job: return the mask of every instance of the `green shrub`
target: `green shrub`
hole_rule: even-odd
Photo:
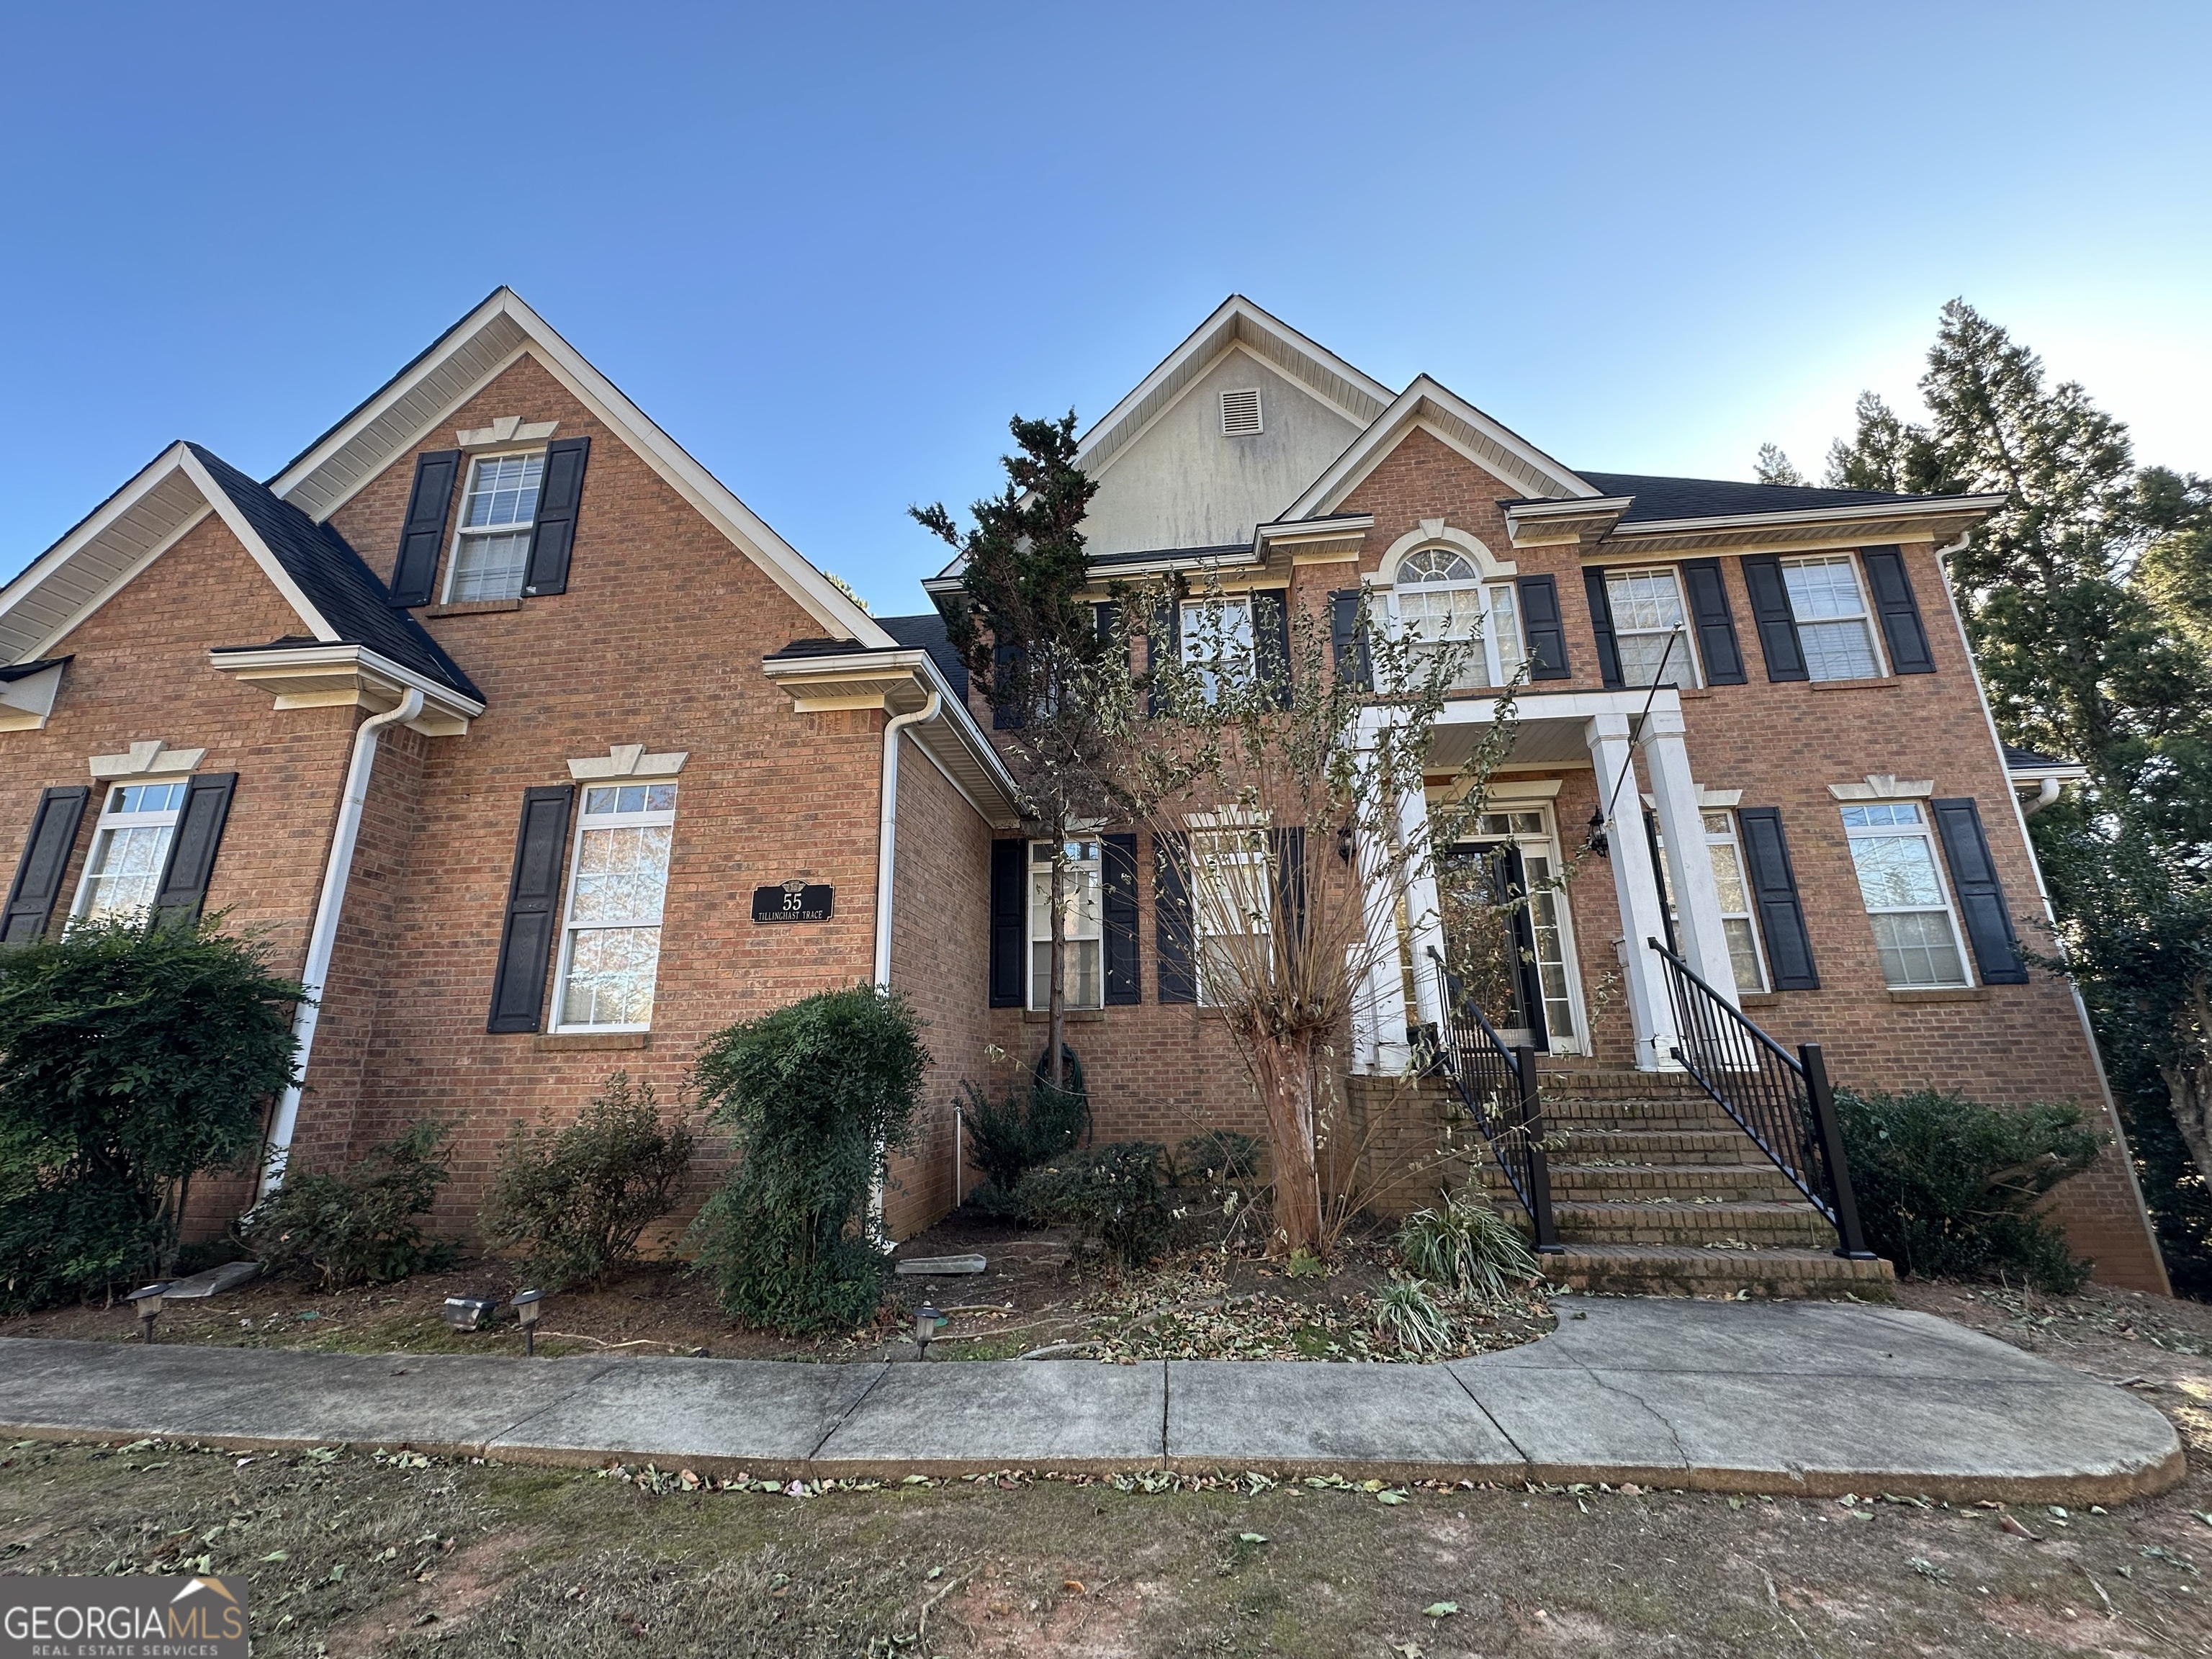
[[[724,1309],[764,1328],[794,1334],[852,1327],[872,1317],[881,1297],[887,1253],[867,1214],[872,1183],[887,1178],[887,1152],[910,1140],[928,1054],[920,1041],[919,1023],[902,998],[866,986],[811,996],[709,1037],[693,1068],[692,1085],[714,1124],[729,1131],[741,1160],[696,1219],[690,1234],[701,1271],[714,1279]]]
[[[451,1265],[456,1253],[452,1241],[427,1237],[416,1219],[431,1209],[450,1176],[445,1145],[451,1131],[444,1124],[423,1120],[393,1140],[380,1145],[340,1174],[293,1170],[279,1188],[250,1212],[240,1226],[245,1243],[273,1274],[293,1271],[314,1274],[325,1290],[367,1283],[386,1283]]]
[[[2039,1208],[2039,1200],[2061,1181],[2090,1166],[2104,1141],[2075,1106],[2051,1104],[1997,1109],[1930,1090],[1896,1096],[1838,1091],[1836,1100],[1859,1211],[1870,1246],[1907,1274],[2019,1278],[2040,1289],[2070,1293],[2087,1279],[2090,1265],[2070,1255],[2062,1226]]]
[[[1040,1223],[1071,1224],[1081,1230],[1083,1239],[1118,1266],[1134,1266],[1152,1259],[1165,1241],[1170,1221],[1161,1172],[1164,1148],[1154,1142],[1123,1142],[1076,1151],[1029,1172],[1017,1189],[1027,1217]]]
[[[526,1266],[544,1288],[555,1289],[597,1279],[635,1258],[639,1237],[648,1224],[668,1212],[694,1153],[694,1136],[682,1122],[663,1128],[651,1084],[635,1084],[620,1070],[609,1077],[574,1122],[562,1130],[516,1128],[482,1221],[486,1237],[494,1244],[523,1249]]]
[[[1494,1299],[1504,1297],[1539,1275],[1540,1269],[1522,1236],[1477,1188],[1449,1197],[1442,1209],[1421,1210],[1406,1219],[1396,1239],[1397,1248],[1408,1269],[1419,1279]]]
[[[1087,1095],[1078,1072],[1072,1087],[1056,1088],[1043,1075],[1033,1079],[1026,1103],[1013,1092],[994,1103],[971,1082],[963,1081],[961,1111],[969,1162],[986,1178],[986,1190],[1012,1195],[1027,1171],[1075,1149],[1090,1131],[1091,1115]],[[993,1207],[993,1200],[980,1198],[986,1208]]]
[[[269,972],[261,945],[217,933],[220,917],[153,925],[131,921],[76,923],[62,936],[0,950],[0,1310],[20,1310],[112,1291],[173,1271],[191,1181],[202,1172],[250,1170],[260,1148],[264,1107],[295,1079],[291,1013],[305,988]]]
[[[1450,1346],[1451,1334],[1449,1320],[1420,1280],[1396,1278],[1372,1299],[1373,1315],[1377,1333],[1406,1353],[1419,1354],[1438,1352]]]
[[[1256,1181],[1264,1152],[1261,1141],[1250,1135],[1226,1129],[1209,1129],[1187,1138],[1177,1147],[1171,1164],[1176,1185],[1210,1185]]]

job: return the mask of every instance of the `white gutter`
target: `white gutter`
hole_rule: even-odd
[[[2031,816],[2057,801],[2063,787],[2060,779],[2053,775],[2045,775],[2041,779],[2039,793],[2034,798],[2021,803],[2021,811],[2023,817]]]
[[[884,728],[873,981],[883,991],[890,990],[899,754],[901,736],[907,727],[933,721],[940,715],[944,702],[942,693],[933,689],[923,708],[890,718]],[[884,1182],[880,1172],[883,1152],[879,1144],[868,1198],[871,1232],[881,1239],[884,1212]]]
[[[296,1007],[293,1027],[295,1068],[301,1079],[285,1090],[272,1121],[258,1198],[265,1198],[281,1186],[286,1168],[319,1012],[319,1001],[330,969],[379,739],[385,729],[414,720],[422,713],[425,699],[421,689],[409,687],[398,707],[365,720],[356,728],[349,769],[301,975],[308,995]]]

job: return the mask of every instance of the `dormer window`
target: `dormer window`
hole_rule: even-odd
[[[543,452],[483,457],[473,463],[450,568],[446,599],[448,603],[519,599],[522,595],[546,457]]]

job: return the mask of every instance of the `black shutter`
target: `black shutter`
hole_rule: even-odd
[[[1991,984],[2026,984],[2029,977],[1988,845],[1976,802],[1970,798],[1934,799],[1930,803],[1952,878],[1954,890],[1983,982]]]
[[[1105,988],[1104,1000],[1109,1006],[1141,1003],[1141,971],[1139,945],[1139,910],[1135,835],[1124,833],[1102,837],[1103,924]]]
[[[1181,648],[1181,604],[1170,599],[1156,605],[1147,626],[1147,671],[1155,676],[1158,669],[1174,659]],[[1147,715],[1156,715],[1159,711],[1159,694],[1155,678],[1147,686]]]
[[[560,899],[568,823],[574,792],[570,786],[532,787],[525,792],[487,1031],[494,1034],[539,1030]]]
[[[152,906],[154,921],[165,923],[190,921],[199,914],[227,819],[237,779],[236,774],[197,775],[190,778]]]
[[[1936,670],[1919,610],[1905,566],[1900,546],[1862,548],[1861,555],[1881,621],[1892,672],[1898,674],[1933,673]]]
[[[88,787],[80,785],[45,789],[36,808],[0,923],[0,945],[26,943],[42,938],[47,931],[90,793]]]
[[[1360,623],[1361,589],[1334,592],[1330,596],[1333,660],[1339,679],[1360,690],[1373,690],[1371,654],[1364,629]]]
[[[1305,830],[1301,825],[1272,830],[1268,833],[1276,867],[1276,890],[1273,904],[1274,925],[1281,930],[1281,938],[1294,942],[1304,939],[1307,912],[1307,880],[1304,857]]]
[[[1565,679],[1571,677],[1565,626],[1553,575],[1522,576],[1517,582],[1522,630],[1530,660],[1531,680]]]
[[[1024,1003],[1024,988],[1027,968],[1027,842],[1020,840],[994,840],[992,844],[989,929],[989,1006],[1018,1008]]]
[[[1121,624],[1121,606],[1119,602],[1095,602],[1092,606],[1096,636],[1102,644],[1110,646]]]
[[[1598,655],[1602,684],[1608,689],[1620,689],[1625,684],[1611,611],[1606,573],[1601,567],[1584,567],[1583,573],[1587,599]]]
[[[390,589],[390,603],[397,608],[428,605],[432,599],[437,568],[443,550],[453,489],[464,457],[459,451],[427,453],[418,456]]]
[[[1778,555],[1742,556],[1741,564],[1770,682],[1808,680],[1808,674]]]
[[[1161,1003],[1192,1003],[1196,1001],[1193,921],[1188,878],[1188,839],[1184,834],[1155,832],[1155,933],[1158,957],[1158,998]]]
[[[547,449],[523,588],[525,595],[544,596],[565,592],[591,439],[585,436],[551,441]]]
[[[1696,633],[1706,684],[1741,684],[1747,677],[1718,559],[1685,560],[1681,567],[1686,587],[1688,607]]]
[[[1778,808],[1739,808],[1736,814],[1750,882],[1775,990],[1818,989],[1819,981]]]
[[[1257,590],[1251,594],[1255,666],[1263,683],[1272,685],[1277,707],[1288,708],[1291,701],[1290,629],[1286,590]]]

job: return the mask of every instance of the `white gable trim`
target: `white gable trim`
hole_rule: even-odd
[[[1398,538],[1384,554],[1370,582],[1377,586],[1395,586],[1398,566],[1406,556],[1425,547],[1449,545],[1466,553],[1473,562],[1480,578],[1488,581],[1517,575],[1517,562],[1499,561],[1485,543],[1469,532],[1448,526],[1442,518],[1421,520],[1416,529]]]
[[[1134,388],[1085,432],[1079,444],[1077,464],[1095,477],[1169,409],[1231,349],[1241,347],[1257,362],[1292,381],[1357,426],[1367,427],[1391,404],[1391,390],[1240,295],[1232,295]]]
[[[208,516],[216,514],[317,640],[336,640],[336,634],[185,443],[171,446],[0,592],[0,659],[15,663],[43,657]]]
[[[1328,514],[1354,490],[1416,426],[1528,496],[1595,499],[1601,494],[1564,465],[1424,374],[1416,379],[1281,517],[1279,522]]]
[[[458,407],[526,352],[818,623],[866,646],[880,648],[896,644],[872,618],[684,449],[512,291],[502,287],[270,483],[271,490],[325,520],[370,480],[438,427]]]

